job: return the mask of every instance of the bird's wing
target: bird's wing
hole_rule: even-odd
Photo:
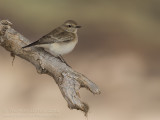
[[[65,31],[66,32],[61,32],[57,34],[53,34],[52,32],[44,36],[38,40],[38,44],[48,44],[52,43],[65,42],[73,40],[75,37],[76,36],[72,33],[69,33]]]
[[[36,45],[44,44],[48,44],[62,42],[67,42],[73,40],[75,37],[76,36],[72,33],[67,32],[65,31],[55,30],[51,32],[50,33],[44,36],[38,40],[28,45],[23,47],[24,48]]]

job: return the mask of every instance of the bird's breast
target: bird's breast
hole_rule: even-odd
[[[50,49],[49,50],[52,54],[56,56],[59,55],[63,55],[68,53],[72,51],[76,45],[78,41],[76,38],[75,40],[64,42],[54,43],[50,45]]]

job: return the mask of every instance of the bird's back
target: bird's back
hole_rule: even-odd
[[[60,27],[59,27],[55,29],[46,35],[39,39],[39,43],[43,43],[41,44],[46,43],[62,42],[65,42],[76,39],[77,38],[77,34],[75,33],[68,32],[64,30]]]

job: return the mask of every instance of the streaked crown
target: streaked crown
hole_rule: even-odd
[[[71,20],[67,20],[67,22],[66,20],[64,24],[68,24],[77,25],[77,23],[75,21]]]

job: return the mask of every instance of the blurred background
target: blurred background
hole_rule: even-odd
[[[9,53],[0,46],[0,120],[54,120],[52,119],[61,120],[75,120],[87,120],[140,120],[160,120],[160,113],[160,46],[160,1],[158,0],[106,0],[52,0],[0,0],[0,19],[9,19],[13,24],[13,28],[22,34],[32,42],[38,39],[49,32],[56,27],[60,25],[65,21],[69,19],[75,20],[79,25],[84,26],[78,31],[79,37],[79,42],[74,51],[68,55],[64,56],[67,62],[76,70],[84,74],[99,86],[102,92],[101,95],[95,96],[86,90],[81,88],[81,99],[89,104],[90,108],[88,115],[88,118],[85,118],[82,112],[68,109],[66,102],[62,96],[58,87],[52,78],[46,75],[41,75],[37,74],[36,69],[29,63],[24,60],[17,57],[16,58],[12,67],[12,58]]]

